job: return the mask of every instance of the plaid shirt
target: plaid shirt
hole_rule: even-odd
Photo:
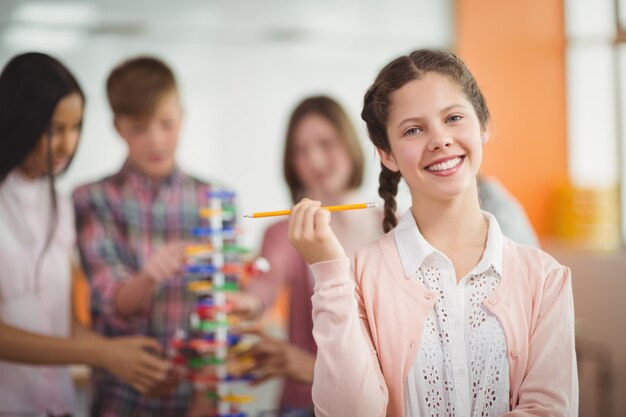
[[[166,280],[155,292],[151,305],[143,312],[131,318],[124,318],[116,313],[114,299],[117,290],[124,282],[141,269],[143,264],[154,251],[167,242],[183,239],[192,239],[192,228],[206,225],[198,215],[198,209],[207,206],[209,185],[187,175],[176,169],[155,188],[147,178],[126,162],[120,172],[95,183],[79,187],[73,194],[82,266],[90,280],[92,291],[91,309],[95,329],[106,336],[143,335],[155,338],[166,348],[176,328],[187,329],[190,312],[195,304],[195,298],[186,288],[184,279]],[[183,382],[172,396],[155,399],[142,396],[130,386],[104,370],[96,369],[93,374],[92,415],[105,417],[122,416],[184,416],[192,391],[190,385]]]

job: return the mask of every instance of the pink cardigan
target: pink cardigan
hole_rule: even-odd
[[[313,332],[318,348],[313,387],[316,417],[330,416],[334,417],[405,416],[404,383],[416,356],[424,323],[438,296],[414,278],[405,276],[392,231],[378,240],[359,249],[351,258],[351,263],[346,259],[318,263],[311,266],[316,280],[312,299],[314,328]],[[517,244],[505,237],[503,252],[503,275],[499,288],[485,300],[486,307],[495,314],[503,326],[508,348],[511,411],[505,416],[578,416],[578,387],[574,341],[574,313],[570,271],[541,250]]]

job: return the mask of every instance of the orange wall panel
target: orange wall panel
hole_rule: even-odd
[[[555,189],[567,179],[565,64],[565,46],[563,2],[554,0],[457,0],[456,51],[468,65],[480,84],[492,113],[493,128],[490,142],[486,145],[482,171],[485,175],[497,177],[522,203],[538,233],[545,236],[549,230],[550,200]]]

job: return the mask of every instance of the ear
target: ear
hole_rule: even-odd
[[[115,115],[113,119],[113,124],[118,135],[126,144],[128,144],[128,140],[126,136],[125,137],[124,125],[122,121],[120,120],[120,116]]]
[[[394,156],[391,151],[388,152],[383,150],[380,148],[376,148],[382,163],[385,167],[393,172],[398,172],[399,170],[397,163]]]
[[[485,144],[489,141],[491,133],[491,130],[490,125],[487,125],[483,130],[481,133],[481,142],[483,145]]]

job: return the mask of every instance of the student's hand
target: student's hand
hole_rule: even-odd
[[[340,259],[346,257],[346,253],[330,227],[330,212],[322,208],[320,201],[313,201],[306,198],[292,208],[289,223],[288,234],[288,238],[290,242],[300,253],[309,264],[336,259]]]
[[[142,270],[144,274],[156,282],[161,282],[180,275],[185,257],[185,248],[191,244],[190,242],[181,241],[177,241],[166,244],[154,252],[147,260]]]
[[[315,355],[285,341],[274,338],[268,335],[262,330],[258,328],[251,328],[244,330],[244,334],[253,334],[259,337],[259,341],[253,345],[250,349],[237,354],[234,359],[244,357],[253,359],[253,364],[238,371],[240,375],[251,374],[256,376],[252,385],[256,385],[274,377],[284,377],[304,383],[312,383],[315,360]]]
[[[175,368],[171,368],[164,380],[156,383],[152,388],[145,392],[145,395],[149,397],[156,398],[164,396],[172,395],[173,393],[178,387],[181,381],[182,377],[179,371],[178,372]]]
[[[172,369],[170,362],[158,356],[162,349],[158,342],[150,338],[135,336],[137,337],[120,337],[107,339],[97,342],[101,359],[101,366],[136,389],[143,394],[154,393],[160,386],[166,382]]]
[[[242,291],[237,292],[228,292],[225,294],[226,300],[232,307],[230,313],[237,316],[243,320],[249,320],[257,318],[263,312],[263,302],[259,296],[250,292]]]

